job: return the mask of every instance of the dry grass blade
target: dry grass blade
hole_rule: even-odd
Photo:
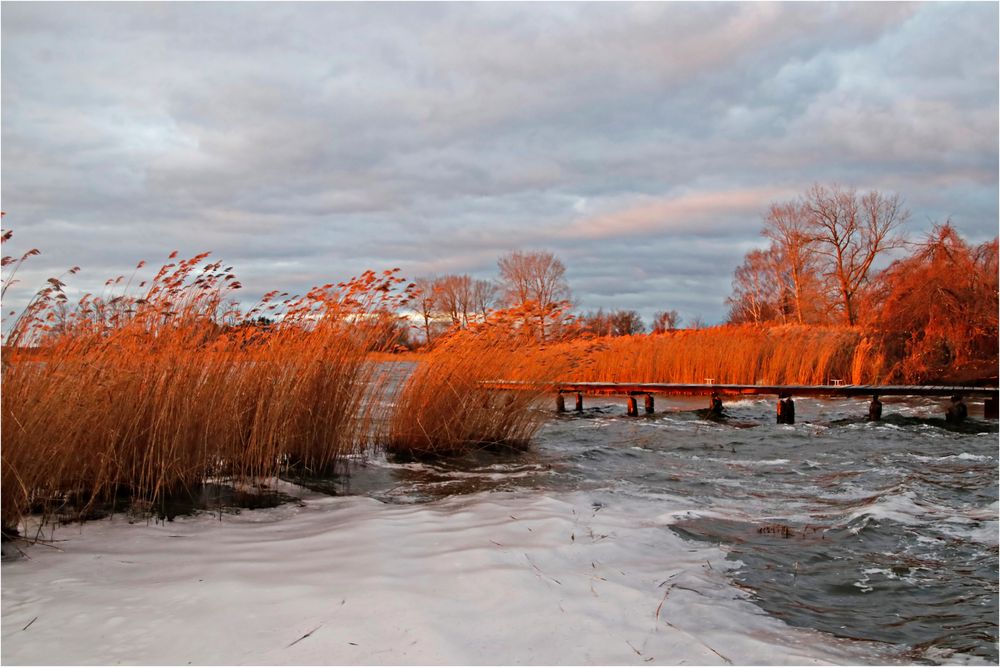
[[[289,648],[309,637],[322,627],[322,624],[312,630],[308,632],[291,643],[285,648]]]

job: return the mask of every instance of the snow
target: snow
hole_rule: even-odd
[[[292,487],[305,503],[221,516],[205,514],[164,523],[129,523],[126,517],[57,528],[53,546],[22,547],[29,557],[2,564],[2,662],[8,664],[721,664],[852,664],[893,660],[882,645],[841,640],[812,630],[793,628],[764,613],[724,577],[733,564],[718,547],[684,541],[665,526],[680,512],[654,501],[617,506],[614,493],[484,493],[413,505],[386,504],[367,497],[328,497]]]

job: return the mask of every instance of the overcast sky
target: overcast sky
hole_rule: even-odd
[[[980,242],[998,234],[998,5],[994,3],[627,4],[3,3],[2,12],[2,206],[15,237],[3,254],[41,249],[17,275],[25,282],[8,293],[4,311],[23,303],[18,287],[35,289],[73,264],[84,269],[70,281],[77,292],[100,291],[106,278],[129,272],[141,258],[158,267],[175,248],[184,256],[207,250],[234,267],[251,302],[270,289],[299,290],[373,269],[400,267],[408,278],[453,272],[495,278],[497,257],[512,250],[550,249],[564,261],[579,309],[634,307],[648,320],[653,311],[675,308],[687,319],[724,320],[733,270],[749,248],[761,246],[760,219],[769,203],[794,197],[816,182],[899,193],[907,204],[915,237],[949,217],[969,240]]]

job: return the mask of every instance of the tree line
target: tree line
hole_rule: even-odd
[[[525,326],[532,329],[543,343],[562,323],[562,317],[571,305],[571,296],[565,276],[566,267],[552,252],[527,252],[515,251],[502,256],[498,261],[499,276],[497,280],[475,279],[466,274],[419,278],[415,281],[417,296],[413,304],[423,345],[432,347],[441,336],[453,331],[466,329],[478,322],[483,322],[492,313],[501,308],[521,309]],[[419,342],[407,339],[407,346],[415,347]]]
[[[727,325],[761,327],[780,325],[846,327],[861,335],[891,379],[919,382],[957,377],[995,377],[998,352],[998,239],[975,245],[964,240],[950,221],[935,226],[925,238],[910,242],[902,232],[909,215],[898,195],[816,184],[794,200],[772,203],[763,216],[761,232],[768,246],[748,252],[733,274]],[[204,266],[211,273],[193,282],[200,298],[219,298],[211,319],[218,333],[250,329],[246,342],[290,317],[307,328],[317,320],[315,313],[299,314],[303,304],[333,304],[327,293],[367,294],[387,280],[379,306],[358,308],[350,297],[340,300],[335,313],[326,308],[323,318],[340,317],[344,322],[378,324],[378,350],[431,348],[445,335],[472,327],[494,316],[513,321],[518,331],[543,344],[584,336],[610,337],[668,333],[683,326],[677,310],[659,310],[648,327],[637,311],[623,308],[576,313],[564,263],[550,251],[514,252],[499,257],[497,279],[486,280],[460,274],[421,278],[401,288],[397,268],[379,275],[369,271],[353,281],[315,288],[303,297],[272,291],[248,312],[229,293],[241,287],[229,268],[217,262]],[[135,273],[109,280],[101,296],[85,295],[78,304],[69,304],[61,279],[80,270],[74,267],[58,278],[51,278],[19,316],[5,339],[5,347],[39,346],[41,341],[22,339],[16,334],[44,310],[46,331],[52,335],[83,322],[95,330],[114,330],[146,308],[149,294],[130,294]],[[205,253],[165,265],[153,283],[205,260]],[[2,265],[10,268],[2,289],[6,292],[18,267],[39,251],[32,249],[19,258],[4,256]],[[683,323],[688,330],[705,328],[700,316]],[[174,279],[156,289],[178,290],[182,286]],[[388,299],[389,288],[402,290],[398,298]]]
[[[843,327],[860,332],[890,379],[920,382],[951,377],[990,377],[996,374],[998,339],[998,280],[997,239],[977,245],[968,244],[949,221],[935,226],[923,240],[909,241],[903,231],[910,214],[899,195],[816,184],[794,200],[772,203],[763,216],[761,232],[768,246],[748,252],[733,274],[731,295],[727,299],[729,325],[764,327],[779,325]],[[683,323],[676,310],[659,310],[647,326],[637,311],[623,308],[576,313],[564,263],[550,251],[514,252],[499,257],[497,279],[483,280],[459,273],[418,279],[407,305],[408,315],[381,313],[387,319],[395,319],[390,348],[432,348],[448,333],[470,328],[495,314],[512,319],[520,332],[542,344],[586,336],[608,337],[667,333],[681,328],[698,329],[706,327],[700,316]]]
[[[794,200],[772,203],[763,216],[761,233],[768,246],[748,252],[733,274],[727,324],[766,327],[778,325],[841,326],[861,332],[891,379],[920,382],[951,377],[990,377],[996,375],[998,315],[997,239],[977,245],[967,243],[949,221],[935,226],[925,239],[909,241],[903,231],[910,214],[898,195],[816,184]],[[609,337],[667,333],[681,328],[698,329],[706,327],[700,316],[683,323],[676,310],[659,310],[647,326],[637,311],[623,308],[576,313],[564,263],[550,251],[515,252],[499,257],[497,279],[483,280],[462,273],[416,279],[405,317],[397,312],[378,314],[395,322],[387,348],[433,348],[444,335],[467,329],[500,312],[517,322],[518,329],[542,344],[584,336]]]
[[[909,242],[902,230],[910,215],[899,196],[816,184],[797,199],[772,204],[764,216],[761,233],[769,242],[768,247],[749,251],[733,274],[728,323],[763,325],[788,324],[823,325],[837,324],[864,329],[887,360],[893,377],[915,382],[944,377],[962,367],[986,377],[996,374],[998,315],[997,239],[974,246],[964,241],[950,221],[936,225],[923,240]],[[879,270],[879,260],[886,260],[891,250],[898,258]]]
[[[910,214],[899,195],[816,184],[794,200],[772,203],[764,214],[761,235],[769,242],[765,248],[750,250],[734,271],[727,324],[765,326],[793,324],[804,326],[843,326],[861,331],[894,379],[921,382],[961,372],[965,376],[988,377],[996,374],[998,339],[998,239],[977,245],[966,243],[950,221],[938,225],[923,239],[912,241],[903,233]],[[676,310],[657,311],[648,326],[635,309],[603,309],[575,314],[565,266],[552,252],[511,252],[499,259],[497,280],[479,280],[463,274],[417,280],[420,341],[408,339],[405,346],[432,345],[446,332],[467,328],[499,309],[515,309],[523,325],[542,343],[581,336],[622,336],[665,333],[679,329],[683,323]],[[705,328],[700,316],[685,323],[687,329]]]
[[[522,314],[523,325],[531,329],[540,342],[581,335],[620,336],[667,332],[679,328],[681,319],[676,309],[656,312],[648,329],[639,312],[629,309],[596,310],[576,315],[571,313],[574,304],[566,276],[566,266],[553,253],[545,251],[526,252],[516,251],[504,255],[498,259],[498,278],[494,280],[476,279],[466,274],[451,274],[435,277],[424,277],[414,280],[419,294],[413,303],[419,340],[401,334],[400,344],[412,348],[421,344],[430,346],[447,333],[468,328],[475,323],[483,321],[497,309],[516,309]],[[692,320],[695,327],[704,326],[699,317]]]
[[[836,186],[815,185],[796,200],[771,204],[764,218],[761,234],[770,241],[768,248],[749,251],[734,274],[732,294],[728,301],[730,323],[769,323],[827,324],[837,322],[853,327],[864,317],[873,264],[883,253],[903,247],[907,243],[900,229],[909,216],[899,196],[872,191],[864,193]]]

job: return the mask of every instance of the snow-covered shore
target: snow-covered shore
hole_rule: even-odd
[[[756,664],[803,664],[885,662],[893,658],[879,645],[841,640],[810,630],[792,628],[762,612],[724,578],[724,570],[732,565],[718,548],[686,542],[665,527],[677,513],[656,503],[616,505],[615,495],[577,492],[563,495],[484,493],[413,505],[388,505],[367,497],[329,497],[295,489],[305,503],[218,517],[205,514],[165,523],[131,524],[123,517],[57,529],[58,550],[43,546],[25,547],[29,558],[2,564],[2,659],[4,664]]]

